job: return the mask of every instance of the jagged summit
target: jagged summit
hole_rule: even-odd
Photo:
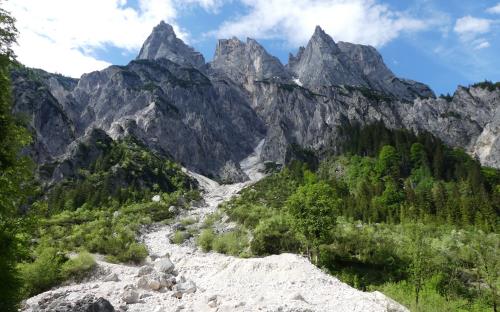
[[[274,79],[287,80],[291,77],[279,59],[271,55],[254,39],[248,38],[245,43],[234,37],[230,39],[223,39],[219,40],[216,49],[213,61],[210,66],[217,71],[223,73],[236,82],[245,84],[254,80],[259,80]]]
[[[348,85],[368,88],[392,95],[396,97],[409,100],[419,97],[434,97],[432,90],[426,85],[413,81],[397,78],[384,63],[382,58],[376,49],[370,46],[341,42],[337,43],[318,25],[306,47],[300,47],[296,56],[290,55],[288,67],[295,77],[307,87],[317,88],[322,86],[339,85]]]
[[[177,38],[174,30],[171,25],[161,21],[154,29],[143,45],[137,58],[140,59],[157,60],[155,59],[165,58],[181,65],[186,65],[198,68],[204,65],[205,61],[203,55],[184,43],[181,39]]]

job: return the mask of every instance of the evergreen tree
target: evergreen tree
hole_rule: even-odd
[[[17,120],[12,116],[11,109],[12,102],[11,95],[11,86],[9,76],[9,69],[14,59],[14,54],[10,46],[15,42],[17,31],[14,24],[15,20],[4,10],[0,7],[0,139],[0,262],[0,311],[16,311],[20,300],[20,289],[21,285],[16,266],[21,253],[19,237],[18,233],[21,231],[22,223],[19,217],[19,209],[27,194],[26,186],[31,172],[28,159],[19,156],[22,147],[29,143],[29,136],[25,128],[19,125]]]

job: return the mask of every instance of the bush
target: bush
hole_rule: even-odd
[[[188,238],[189,234],[184,231],[179,231],[179,230],[175,232],[171,239],[174,244],[181,244]]]
[[[89,252],[83,251],[74,258],[70,259],[62,265],[61,272],[62,278],[66,279],[73,278],[77,280],[80,280],[88,274],[96,265],[95,259]]]
[[[213,249],[213,242],[215,238],[215,235],[212,229],[203,229],[197,240],[197,244],[201,247],[203,251],[207,252]]]
[[[221,234],[216,237],[212,244],[214,250],[220,253],[232,255],[237,256],[243,252],[244,252],[248,245],[248,239],[242,231],[238,230],[239,231],[235,231]]]
[[[136,243],[131,243],[127,250],[124,253],[117,255],[117,259],[121,262],[127,262],[140,263],[148,256],[148,252],[146,247],[144,244]]]
[[[295,232],[291,230],[292,226],[288,218],[276,215],[266,220],[262,220],[257,226],[254,231],[254,237],[250,246],[253,253],[259,255],[278,254],[284,252],[295,252],[300,248],[300,243]]]
[[[21,274],[24,284],[24,290],[25,296],[32,296],[47,290],[59,283],[61,280],[61,276],[60,269],[66,258],[54,248],[49,247],[47,248],[40,247],[40,252],[34,262],[30,263],[24,263],[20,265]]]

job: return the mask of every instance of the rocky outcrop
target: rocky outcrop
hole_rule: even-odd
[[[29,310],[35,312],[114,312],[115,310],[109,301],[101,297],[97,298],[91,294],[85,295],[84,297],[74,301],[70,298],[66,297],[67,293],[63,292],[58,292],[42,298],[34,308]]]
[[[137,58],[138,59],[156,60],[158,59],[165,58],[173,62],[181,65],[190,66],[201,68],[205,63],[203,55],[185,44],[181,39],[177,38],[172,26],[161,21],[159,25],[154,28],[152,32],[143,45]]]
[[[245,43],[236,38],[219,40],[216,49],[214,59],[210,64],[212,68],[219,72],[224,74],[235,82],[241,85],[246,86],[257,80],[264,80],[287,81],[292,77],[281,63],[278,58],[272,56],[258,43],[253,39],[248,38]]]

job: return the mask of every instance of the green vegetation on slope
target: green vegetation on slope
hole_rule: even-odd
[[[77,251],[105,254],[108,261],[140,263],[147,255],[146,247],[136,240],[138,232],[142,226],[172,218],[174,213],[169,207],[187,208],[190,202],[199,198],[196,182],[182,172],[181,168],[173,162],[150,151],[131,137],[116,141],[95,141],[101,152],[95,160],[86,164],[75,161],[81,165],[76,173],[45,191],[46,196],[33,204],[29,215],[37,219],[39,225],[32,229],[32,235],[36,240],[29,257],[21,266],[24,285],[24,295],[29,296],[42,292],[68,278],[80,278],[90,268],[88,258],[80,259],[68,259],[65,255]],[[86,159],[90,146],[80,146],[78,153],[82,153],[80,158]],[[152,196],[158,196],[158,201],[153,201]]]
[[[364,129],[352,129],[344,147],[346,155],[331,157],[321,162],[317,170],[311,171],[306,163],[294,162],[280,172],[269,176],[241,192],[240,196],[225,204],[222,210],[240,226],[235,232],[218,234],[208,226],[197,239],[203,250],[214,250],[239,256],[266,255],[287,252],[307,254],[313,262],[359,289],[380,289],[415,310],[430,311],[485,310],[499,304],[499,285],[500,259],[498,253],[500,238],[498,234],[500,209],[500,171],[482,167],[461,150],[449,148],[428,134],[414,135],[406,131],[390,131],[377,123]]]

